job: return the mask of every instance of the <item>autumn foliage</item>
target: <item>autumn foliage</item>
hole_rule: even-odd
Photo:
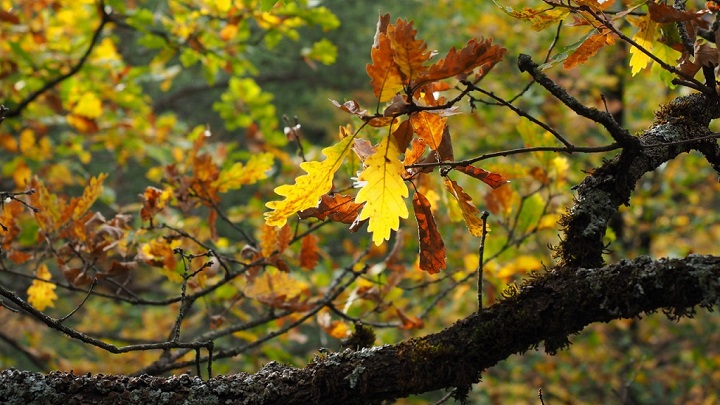
[[[504,0],[468,5],[445,1],[417,7],[427,14],[414,21],[380,13],[360,55],[340,55],[330,33],[342,26],[332,7],[301,0],[169,1],[160,6],[114,0],[0,2],[0,157],[3,161],[0,221],[0,339],[22,349],[20,362],[0,351],[0,365],[113,373],[160,374],[193,368],[197,374],[252,372],[271,359],[302,365],[323,360],[319,346],[354,349],[429,333],[509,295],[560,260],[573,204],[573,187],[618,153],[654,147],[640,144],[636,132],[672,121],[650,111],[680,94],[718,95],[718,5],[711,1],[694,8],[684,2],[608,0]],[[714,226],[699,238],[696,218],[716,218],[696,206],[717,204],[714,172],[691,158],[687,168],[673,161],[657,171],[674,179],[672,186],[650,179],[624,200],[634,211],[620,213],[601,228],[599,262],[644,254],[679,256],[713,250],[720,233]],[[363,89],[324,89],[319,102],[334,122],[318,124],[301,94],[283,97],[298,71],[328,80],[332,63],[344,58],[358,63]],[[292,121],[275,107],[284,102],[310,115]],[[658,196],[688,200],[688,211],[654,202]],[[560,366],[549,361],[532,365],[535,377]],[[709,156],[717,134],[708,129],[703,150]],[[61,332],[76,340],[55,344]],[[671,236],[654,235],[655,225]],[[305,136],[305,126],[322,135]],[[490,378],[507,379],[502,369]]]

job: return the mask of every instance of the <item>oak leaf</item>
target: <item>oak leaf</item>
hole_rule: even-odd
[[[607,45],[611,45],[615,43],[616,34],[615,34],[608,30],[602,30],[602,31],[589,37],[564,61],[563,66],[566,69],[571,69],[578,65],[585,63],[599,51],[599,49]]]
[[[415,38],[417,31],[412,27],[413,23],[398,19],[396,23],[388,26],[386,34],[390,40],[393,53],[393,59],[403,77],[403,83],[408,84],[426,73],[427,69],[424,65],[426,61],[430,58],[431,54],[427,49],[427,44],[423,41]]]
[[[381,103],[391,100],[395,95],[403,89],[403,81],[402,74],[394,59],[394,53],[392,48],[391,41],[385,33],[381,33],[378,38],[378,46],[371,49],[371,54],[372,64],[368,64],[366,68],[367,72],[371,79],[371,84],[374,94]]]
[[[509,180],[505,179],[502,175],[495,173],[489,172],[471,165],[464,166],[459,166],[455,167],[455,169],[465,174],[475,178],[482,181],[494,189],[499,187],[509,182]]]
[[[299,212],[298,216],[302,219],[313,217],[322,220],[329,219],[336,222],[340,222],[348,224],[352,224],[356,219],[364,204],[357,204],[354,197],[340,194],[333,194],[332,196],[328,195],[322,195],[317,207],[310,208]]]
[[[423,81],[435,81],[452,77],[469,72],[478,67],[483,66],[483,72],[487,72],[496,64],[501,61],[508,50],[497,45],[492,45],[492,39],[472,39],[462,49],[458,50],[454,47],[450,49],[445,57],[429,67],[428,73],[418,80]]]
[[[639,20],[640,29],[632,38],[636,43],[647,51],[652,53],[656,28],[656,23],[650,19],[650,15],[649,14]],[[634,76],[648,65],[652,60],[651,58],[637,47],[633,46],[630,50],[631,57],[629,63],[631,67],[631,74]]]
[[[472,202],[472,199],[455,181],[445,178],[444,182],[447,189],[454,198],[458,201],[462,214],[463,218],[470,233],[475,236],[481,237],[483,233],[483,225],[482,220],[479,215],[479,211]]]
[[[570,11],[565,8],[549,8],[545,5],[542,5],[535,8],[530,8],[526,7],[522,10],[518,10],[508,6],[501,5],[497,0],[492,1],[507,14],[515,18],[524,20],[531,23],[531,28],[536,31],[541,31],[561,21],[569,15]]]
[[[322,195],[330,191],[334,174],[340,167],[351,148],[350,145],[353,140],[353,136],[349,136],[342,127],[341,134],[345,137],[334,146],[323,149],[322,153],[327,157],[323,162],[304,162],[299,165],[308,174],[297,177],[294,185],[283,185],[274,189],[277,194],[286,198],[280,201],[270,201],[265,205],[274,211],[265,213],[266,224],[273,226],[283,226],[287,221],[288,217],[302,210],[315,207]]]
[[[308,305],[306,301],[309,296],[309,288],[307,284],[294,278],[290,273],[270,267],[255,279],[253,283],[245,291],[246,295],[275,308],[298,310],[302,310],[306,309]]]
[[[402,177],[405,168],[399,158],[399,152],[393,137],[387,136],[376,148],[376,152],[364,161],[366,167],[359,176],[359,181],[365,184],[358,193],[355,200],[356,204],[366,203],[358,217],[358,221],[369,219],[368,231],[372,233],[373,242],[377,245],[390,238],[390,231],[399,229],[399,218],[407,218],[409,214],[404,199],[409,193]]]
[[[69,207],[73,209],[72,214],[72,218],[76,220],[83,216],[94,203],[101,193],[103,188],[102,183],[107,176],[107,174],[103,173],[95,177],[91,178],[82,195],[79,199],[73,199]]]
[[[273,168],[273,157],[272,153],[263,153],[261,154],[252,156],[244,166],[241,162],[235,163],[230,169],[221,171],[217,179],[210,185],[217,188],[219,192],[225,192],[229,190],[239,189],[242,185],[253,184],[260,180],[267,178],[267,172]]]
[[[413,197],[413,207],[418,224],[419,240],[419,268],[431,274],[437,273],[446,268],[446,251],[445,246],[434,219],[430,203],[426,197],[417,191]]]
[[[150,220],[152,217],[163,209],[173,194],[173,188],[168,188],[163,190],[150,186],[148,186],[140,197],[142,201],[142,207],[140,212],[142,220],[145,221]]]
[[[422,111],[411,115],[410,122],[413,130],[418,137],[424,140],[424,141],[432,150],[436,151],[440,147],[447,118],[426,111]]]
[[[36,272],[36,278],[28,289],[27,291],[28,297],[28,302],[36,308],[41,311],[48,307],[54,307],[54,303],[58,298],[54,291],[56,287],[55,283],[50,282],[51,278],[51,274],[46,266],[43,262],[39,266]]]
[[[300,250],[300,267],[304,268],[308,270],[312,270],[317,264],[319,259],[319,249],[317,245],[317,237],[311,234],[309,234],[302,238]]]

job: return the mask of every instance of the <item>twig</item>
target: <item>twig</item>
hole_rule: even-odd
[[[570,154],[579,152],[582,153],[595,153],[612,151],[622,148],[618,143],[613,143],[608,145],[596,147],[575,147],[571,148],[561,147],[553,147],[547,146],[520,148],[489,153],[472,158],[458,161],[448,162],[418,163],[406,166],[406,168],[427,168],[441,166],[449,167],[464,166],[480,161],[497,157],[543,151],[550,152],[562,152]]]
[[[487,219],[489,216],[489,211],[483,211],[481,216],[482,224],[482,235],[481,240],[478,251],[479,251],[479,257],[477,270],[478,278],[477,283],[478,293],[478,311],[482,310],[483,306],[483,282],[484,256],[485,242],[487,234]]]
[[[306,159],[304,151],[301,140],[300,125],[297,117],[294,118],[295,121],[295,125],[291,125],[287,116],[283,114],[283,119],[286,124],[284,131],[286,136],[292,135],[292,139],[296,144],[298,148],[298,153],[304,163]]]
[[[579,115],[603,125],[615,141],[623,147],[632,147],[636,148],[640,145],[638,139],[630,134],[628,130],[620,126],[615,120],[611,114],[597,110],[596,108],[586,106],[569,94],[560,86],[539,70],[537,64],[533,62],[530,56],[525,54],[520,54],[518,61],[518,67],[523,72],[528,72],[534,79],[554,96],[564,104]]]
[[[97,285],[98,281],[97,277],[93,278],[92,282],[83,300],[69,313],[65,316],[61,318],[58,319],[58,323],[62,323],[76,313],[84,304],[90,296],[92,293],[95,286]]]
[[[509,108],[518,115],[527,119],[549,132],[564,145],[567,149],[572,149],[576,148],[554,129],[526,112],[518,108],[491,92],[485,90],[469,82],[464,82],[467,86],[472,87],[472,89],[490,97],[497,101],[499,104]],[[474,99],[470,99],[472,104]]]

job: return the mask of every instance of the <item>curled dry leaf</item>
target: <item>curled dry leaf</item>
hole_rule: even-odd
[[[418,224],[419,242],[419,265],[420,269],[431,274],[435,274],[446,268],[446,248],[439,232],[433,216],[431,206],[427,198],[417,191],[413,197],[413,207]]]
[[[322,195],[317,207],[310,208],[297,213],[301,219],[306,219],[312,217],[322,220],[329,219],[336,222],[340,222],[348,224],[353,224],[364,204],[356,204],[354,197],[340,194],[327,195]]]
[[[458,166],[454,169],[482,181],[494,189],[495,189],[509,182],[509,180],[505,179],[502,175],[495,173],[489,172],[471,165],[465,166]]]

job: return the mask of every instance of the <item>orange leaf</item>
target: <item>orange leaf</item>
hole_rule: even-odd
[[[396,312],[398,316],[401,320],[403,324],[401,326],[402,329],[410,329],[421,328],[424,326],[424,322],[420,318],[408,315],[396,307],[395,308]]]
[[[608,30],[604,30],[603,32],[590,36],[564,61],[563,66],[566,69],[571,69],[578,65],[582,64],[586,62],[599,51],[599,49],[606,45],[614,44],[616,35]]]
[[[458,202],[467,227],[471,234],[478,237],[482,236],[483,230],[482,220],[479,216],[480,212],[474,205],[471,198],[455,181],[445,178],[444,182],[447,189]]]
[[[319,249],[317,245],[317,237],[311,234],[307,234],[301,241],[300,256],[300,267],[310,270],[314,268],[317,265],[319,257]]]
[[[445,58],[440,60],[430,67],[427,74],[421,79],[424,81],[434,81],[452,77],[464,73],[468,73],[478,67],[483,66],[484,73],[488,71],[505,56],[507,50],[497,45],[492,45],[492,39],[471,39],[465,47],[458,51],[455,47],[451,48]]]
[[[494,189],[499,187],[509,182],[509,180],[505,179],[502,175],[495,173],[489,172],[471,165],[465,166],[458,166],[454,168],[463,173],[480,180],[492,187]]]
[[[398,150],[405,150],[408,146],[413,137],[414,134],[412,126],[410,124],[409,120],[403,120],[392,133],[398,146]]]
[[[433,150],[438,150],[441,143],[447,118],[425,111],[421,111],[421,112],[411,115],[410,122],[415,133]]]
[[[358,204],[354,202],[354,197],[340,194],[335,194],[331,196],[327,195],[322,195],[317,207],[307,209],[298,213],[298,216],[302,219],[313,217],[322,220],[329,219],[336,222],[340,222],[348,224],[353,224],[364,204]]]
[[[107,178],[107,174],[103,173],[95,177],[91,178],[89,183],[85,189],[82,196],[78,199],[73,199],[71,202],[70,207],[74,207],[72,214],[72,218],[76,220],[83,216],[94,203],[102,191],[102,183],[105,178]]]
[[[173,192],[171,188],[165,190],[161,190],[154,187],[148,186],[140,197],[142,201],[142,207],[140,212],[142,220],[146,221],[150,219],[165,207]]]
[[[399,92],[403,89],[403,81],[400,70],[394,60],[391,41],[386,34],[381,33],[378,38],[378,47],[372,48],[371,53],[372,64],[368,64],[366,68],[367,72],[371,79],[371,83],[373,91],[379,102],[385,102],[390,100]]]
[[[428,69],[423,65],[430,57],[430,52],[426,51],[428,45],[423,41],[415,38],[417,31],[413,29],[412,23],[398,19],[394,25],[389,25],[387,29],[387,35],[390,39],[393,55],[393,59],[399,68],[404,80],[404,84],[409,84],[417,78],[425,74]]]
[[[408,166],[414,164],[418,162],[425,152],[426,148],[426,142],[422,139],[416,138],[412,140],[410,149],[406,149],[403,164],[404,166]]]
[[[413,198],[413,206],[418,225],[420,252],[419,266],[421,270],[426,271],[431,274],[435,274],[446,268],[446,260],[445,262],[446,250],[442,238],[438,231],[432,212],[431,206],[427,198],[418,192],[416,192]]]

